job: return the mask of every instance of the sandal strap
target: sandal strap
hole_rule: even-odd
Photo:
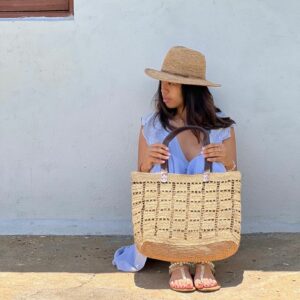
[[[201,267],[200,278],[201,282],[202,282],[204,275],[205,268],[205,264],[201,264],[200,267]]]
[[[193,267],[193,263],[187,262],[174,262],[176,263],[171,263],[169,267],[169,274],[170,276],[172,272],[179,268],[180,268],[185,265],[189,266],[190,267],[188,268]],[[185,278],[185,275],[184,276]]]
[[[199,263],[196,263],[196,265],[201,265],[201,271],[202,269],[204,270],[205,263],[206,264],[208,264],[213,274],[215,274],[215,266],[212,262],[208,261],[203,261]]]

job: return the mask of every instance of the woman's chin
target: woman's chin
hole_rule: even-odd
[[[165,103],[167,102],[164,103],[167,108],[171,109],[176,108],[176,106],[169,103]]]

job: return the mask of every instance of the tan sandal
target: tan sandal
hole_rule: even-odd
[[[169,274],[171,277],[172,272],[178,269],[180,269],[181,273],[182,279],[187,279],[185,272],[182,267],[185,265],[188,265],[189,267],[193,264],[186,262],[180,262],[176,263],[172,263],[169,267]],[[171,286],[170,282],[169,281],[169,285],[171,289],[180,292],[192,292],[196,290],[197,289],[193,286],[192,288],[175,288]],[[193,283],[193,280],[192,281]]]
[[[196,269],[197,265],[200,265],[201,269],[200,274],[200,280],[202,283],[204,274],[206,264],[209,265],[209,266],[211,270],[213,275],[215,275],[214,263],[207,261],[203,262],[194,264]],[[216,285],[209,287],[197,288],[196,286],[196,289],[202,292],[207,292],[216,291],[220,289],[221,287],[217,281]]]

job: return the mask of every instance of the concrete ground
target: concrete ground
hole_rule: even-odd
[[[192,293],[180,293],[170,290],[168,286],[168,263],[156,260],[149,259],[143,269],[136,273],[119,272],[112,264],[113,253],[119,247],[133,243],[131,236],[0,236],[0,300],[12,299],[16,300],[27,299],[33,300],[64,299],[80,300],[93,299],[181,299],[287,299],[300,299],[300,233],[269,233],[267,234],[252,234],[242,235],[241,244],[237,254],[223,261],[215,262],[217,279],[222,286],[221,290],[207,294],[196,291]]]

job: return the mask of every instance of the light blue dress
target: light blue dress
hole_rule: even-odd
[[[171,154],[169,160],[169,173],[190,174],[204,173],[204,158],[202,154],[195,156],[192,160],[188,161],[183,152],[176,136],[169,144],[169,150]],[[142,255],[136,248],[135,244],[124,246],[116,250],[112,263],[118,270],[128,272],[136,272],[142,269],[146,263],[147,257]],[[141,117],[141,123],[143,127],[143,133],[148,145],[156,143],[161,143],[169,133],[162,126],[158,118],[154,118],[154,112]],[[210,143],[222,143],[222,141],[230,137],[230,127],[225,128],[210,130],[209,137],[210,135]],[[227,172],[223,164],[218,162],[213,162],[213,172]],[[160,172],[161,168],[161,164],[156,164],[151,170],[150,172]],[[226,117],[225,113],[221,112],[216,114],[220,117]],[[235,127],[234,123],[231,127]]]

